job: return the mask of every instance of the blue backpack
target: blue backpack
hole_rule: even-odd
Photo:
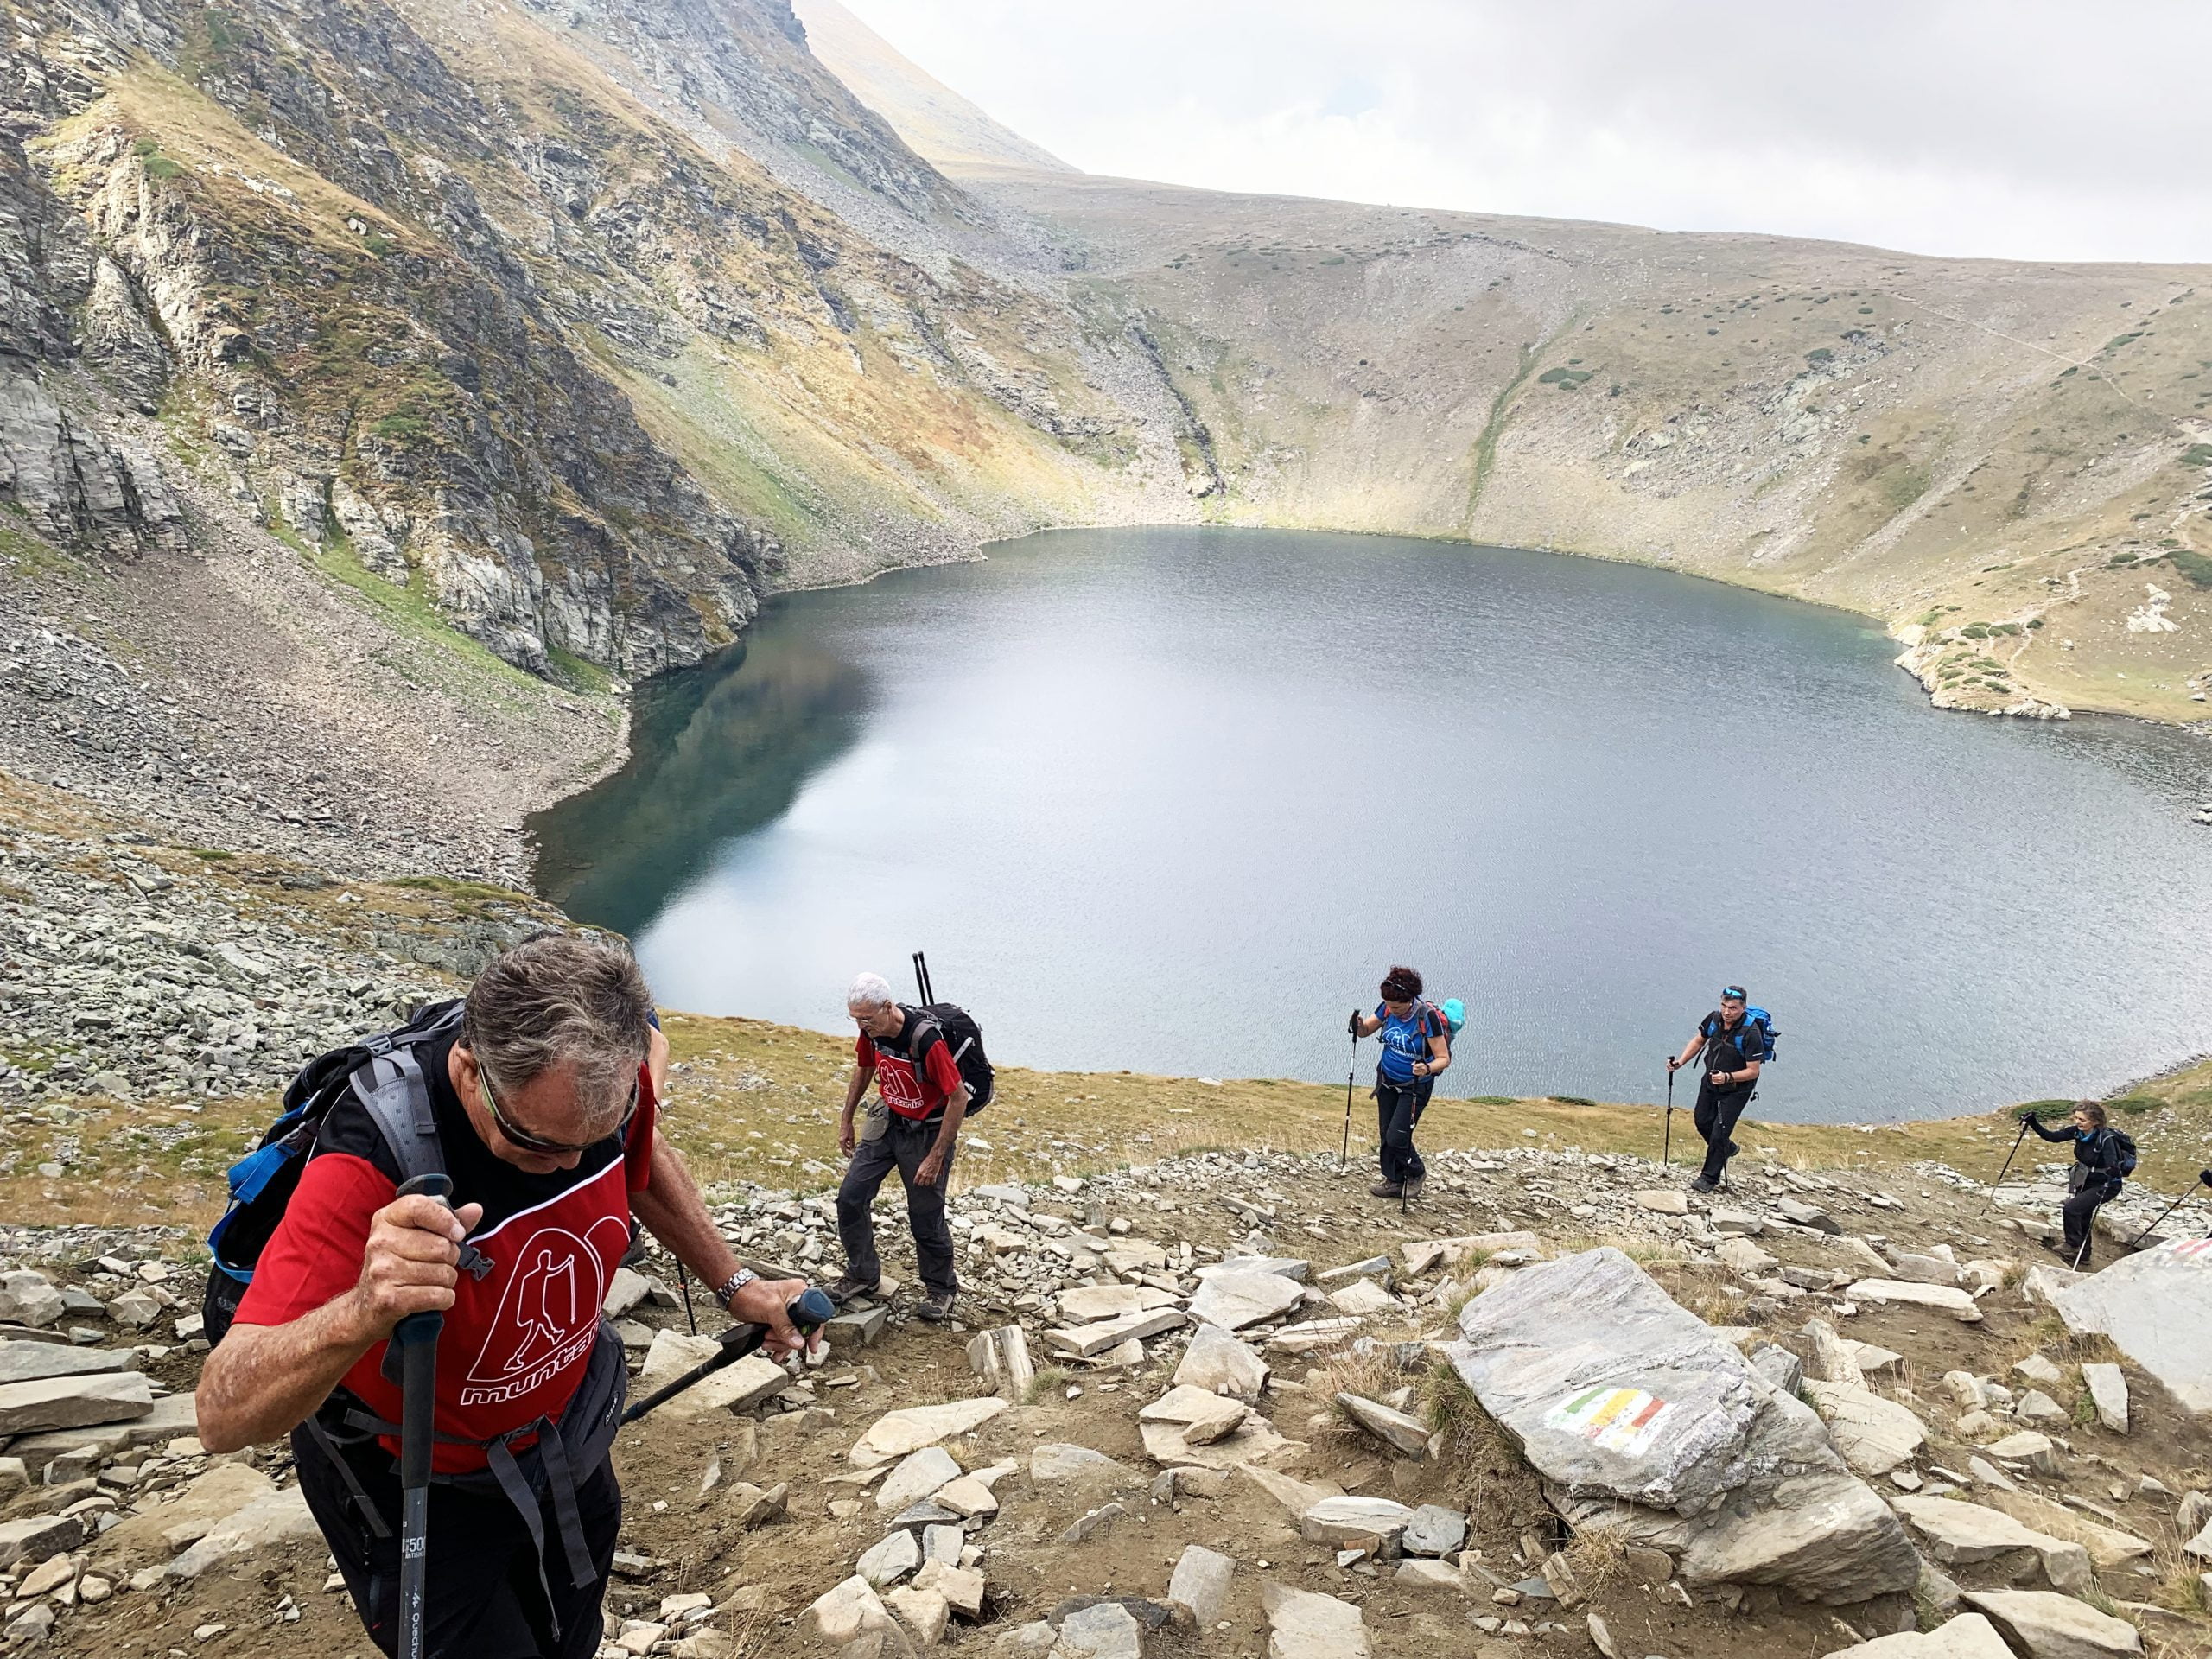
[[[1763,1007],[1753,1005],[1746,1007],[1744,1020],[1735,1034],[1734,1040],[1747,1062],[1771,1062],[1778,1058],[1778,1033],[1770,1013]],[[1702,1033],[1709,1039],[1718,1033],[1709,1020]]]

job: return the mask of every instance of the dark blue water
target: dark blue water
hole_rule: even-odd
[[[1445,1092],[1656,1099],[1662,1059],[1733,979],[1775,1012],[1783,1043],[1757,1109],[1782,1117],[1873,1121],[2106,1089],[2212,1046],[2212,835],[2187,817],[2212,791],[2212,746],[2182,732],[2107,719],[2048,726],[1932,711],[1878,631],[1845,614],[1642,568],[1466,545],[1246,530],[1058,532],[994,549],[990,560],[779,600],[732,654],[645,689],[628,768],[538,820],[543,889],[578,918],[630,932],[664,1003],[838,1029],[852,973],[872,966],[905,986],[909,954],[927,949],[939,993],[978,1012],[1000,1060],[1054,1068],[1341,1078],[1346,1016],[1393,961],[1410,962],[1474,1014]]]

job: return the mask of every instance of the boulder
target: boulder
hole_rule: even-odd
[[[137,1372],[105,1372],[88,1376],[53,1377],[0,1385],[0,1435],[19,1435],[109,1423],[144,1416],[153,1409],[154,1400],[149,1378]]]
[[[1607,1247],[1525,1268],[1462,1309],[1461,1339],[1446,1351],[1485,1409],[1519,1445],[1559,1507],[1579,1526],[1610,1514],[1638,1541],[1664,1548],[1682,1561],[1685,1579],[1783,1585],[1806,1599],[1839,1603],[1910,1588],[1918,1575],[1915,1552],[1891,1510],[1843,1465],[1818,1416],[1800,1401],[1777,1391],[1705,1322],[1681,1309],[1624,1253]]]
[[[2141,1638],[2135,1627],[2121,1619],[2109,1616],[2070,1596],[2041,1592],[1968,1592],[1964,1599],[1987,1617],[2024,1659],[2113,1659],[2142,1653]]]
[[[1636,1192],[1632,1196],[1636,1204],[1646,1211],[1663,1215],[1681,1217],[1688,1214],[1688,1201],[1687,1194],[1679,1189],[1656,1189]]]
[[[2020,1491],[1993,1490],[1979,1495],[1980,1502],[2009,1516],[2032,1530],[2055,1539],[2082,1545],[2088,1554],[2093,1567],[2101,1572],[2150,1556],[2155,1548],[2150,1541],[2113,1527],[2104,1525],[2063,1504],[2041,1496]]]
[[[290,1486],[270,1492],[225,1517],[169,1565],[168,1576],[180,1580],[193,1580],[210,1568],[238,1558],[254,1555],[283,1544],[321,1540],[321,1532],[298,1486]]]
[[[888,1610],[905,1625],[918,1645],[925,1649],[937,1646],[944,1637],[950,1618],[950,1606],[944,1597],[937,1591],[908,1586],[897,1588],[883,1598]]]
[[[1467,1535],[1467,1518],[1459,1511],[1433,1504],[1423,1504],[1414,1509],[1400,1541],[1405,1554],[1420,1557],[1442,1558],[1454,1555],[1465,1547]]]
[[[1918,1306],[1941,1311],[1964,1323],[1980,1322],[1982,1317],[1972,1294],[1954,1286],[1926,1284],[1897,1280],[1869,1279],[1854,1281],[1845,1293],[1847,1299],[1855,1301]]]
[[[1363,1318],[1402,1310],[1403,1304],[1372,1280],[1359,1279],[1327,1294],[1329,1300],[1338,1312],[1348,1316]]]
[[[1181,1427],[1185,1446],[1204,1446],[1223,1440],[1243,1425],[1250,1409],[1241,1402],[1189,1385],[1178,1385],[1160,1399],[1139,1410],[1140,1423],[1169,1423]]]
[[[1103,1600],[1071,1611],[1059,1624],[1058,1639],[1052,1649],[1053,1659],[1141,1659],[1144,1628],[1128,1607],[1117,1600]]]
[[[1401,1455],[1416,1460],[1427,1458],[1430,1429],[1419,1420],[1396,1409],[1350,1392],[1338,1392],[1333,1402],[1359,1426]]]
[[[878,1487],[875,1495],[876,1506],[880,1514],[894,1514],[930,1496],[963,1474],[960,1464],[940,1446],[930,1446],[911,1454],[898,1465]]]
[[[1256,1351],[1217,1325],[1200,1325],[1172,1379],[1176,1385],[1195,1387],[1251,1403],[1256,1402],[1265,1387],[1270,1370]]]
[[[137,1357],[129,1351],[71,1346],[41,1341],[0,1341],[0,1385],[60,1377],[137,1370]]]
[[[1825,1659],[2014,1659],[2013,1653],[1986,1617],[1978,1613],[1961,1613],[1931,1632],[1908,1631],[1891,1635],[1829,1653]]]
[[[1081,1325],[1100,1322],[1177,1305],[1180,1299],[1175,1294],[1147,1285],[1117,1285],[1105,1286],[1082,1286],[1061,1292],[1056,1300],[1057,1318],[1068,1325]]]
[[[1812,1356],[1806,1368],[1809,1376],[1830,1383],[1863,1388],[1865,1383],[1864,1369],[1854,1351],[1854,1344],[1841,1338],[1827,1319],[1815,1318],[1808,1321],[1802,1330],[1812,1346]]]
[[[1939,1256],[1900,1253],[1892,1259],[1890,1270],[1895,1278],[1901,1281],[1958,1287],[1961,1282],[1961,1272],[1957,1264]]]
[[[857,1574],[844,1580],[809,1605],[800,1618],[800,1628],[834,1645],[843,1646],[871,1630],[890,1628],[893,1619],[872,1586]]]
[[[80,1516],[71,1515],[41,1515],[0,1522],[0,1572],[3,1572],[22,1560],[41,1561],[56,1553],[73,1549],[85,1539],[85,1522]]]
[[[2031,1303],[2056,1308],[2059,1297],[2066,1289],[2087,1278],[2087,1274],[2050,1265],[2039,1264],[2029,1268],[2023,1277],[2020,1287],[2022,1294]]]
[[[969,1433],[1007,1410],[1008,1402],[996,1396],[954,1401],[938,1405],[908,1408],[887,1414],[870,1427],[850,1452],[849,1460],[860,1468],[876,1467],[943,1440]]]
[[[1135,1483],[1140,1478],[1135,1470],[1107,1455],[1081,1446],[1047,1442],[1031,1449],[1028,1466],[1030,1479],[1039,1484],[1077,1483],[1098,1483],[1116,1485]]]
[[[884,1588],[914,1573],[921,1565],[921,1550],[913,1531],[902,1529],[892,1532],[861,1554],[855,1567],[856,1577],[875,1589]]]
[[[1188,1321],[1182,1309],[1171,1306],[1124,1314],[1094,1323],[1046,1332],[1045,1339],[1055,1351],[1071,1357],[1087,1357],[1179,1327]],[[1292,1285],[1294,1297],[1301,1293]]]
[[[1270,1580],[1262,1585],[1262,1605],[1270,1629],[1268,1659],[1370,1659],[1372,1646],[1358,1606],[1325,1594],[1304,1591]]]
[[[2119,1366],[2107,1363],[2086,1363],[2080,1368],[2101,1427],[2122,1436],[2129,1433],[2129,1394],[2125,1376]]]
[[[1304,1290],[1297,1282],[1280,1274],[1267,1272],[1223,1272],[1204,1278],[1189,1309],[1191,1317],[1200,1324],[1216,1325],[1226,1331],[1235,1331],[1281,1317],[1296,1308],[1303,1299]]]
[[[41,1273],[26,1269],[0,1273],[0,1321],[25,1325],[35,1329],[52,1325],[62,1316],[66,1306],[63,1295]]]
[[[2070,1594],[2087,1592],[2092,1582],[2091,1561],[2084,1547],[2033,1530],[1999,1510],[1944,1497],[1904,1495],[1892,1500],[1894,1507],[1923,1538],[1933,1558],[1945,1565],[1973,1565],[2026,1552],[2037,1558],[2052,1587]]]
[[[1878,1477],[1916,1459],[1926,1441],[1926,1427],[1909,1408],[1862,1388],[1809,1379],[1802,1386],[1827,1426],[1832,1440],[1851,1468],[1863,1477]]]
[[[1414,1513],[1405,1504],[1386,1498],[1356,1496],[1324,1497],[1300,1516],[1300,1532],[1308,1541],[1341,1548],[1366,1548],[1384,1558],[1399,1554],[1402,1537]]]
[[[1186,1546],[1174,1567],[1166,1592],[1166,1601],[1199,1631],[1210,1631],[1221,1617],[1237,1563],[1234,1558],[1194,1543]]]
[[[2053,1304],[2070,1332],[2106,1335],[2193,1414],[2212,1413],[2212,1246],[2201,1240],[2171,1242],[2120,1259],[2056,1293]]]

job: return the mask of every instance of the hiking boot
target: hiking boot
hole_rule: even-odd
[[[1414,1178],[1402,1183],[1398,1195],[1403,1202],[1416,1201],[1421,1197],[1425,1181],[1425,1176]]]
[[[931,1291],[925,1294],[916,1307],[917,1316],[925,1321],[935,1324],[948,1323],[953,1317],[957,1293],[951,1291]]]
[[[1379,1198],[1398,1198],[1403,1196],[1402,1184],[1382,1179],[1371,1185],[1369,1190],[1371,1195]]]
[[[1709,1193],[1717,1189],[1718,1183],[1713,1179],[1701,1173],[1690,1183],[1689,1191],[1701,1194]]]
[[[833,1305],[841,1308],[856,1300],[874,1298],[880,1294],[880,1277],[862,1279],[848,1272],[835,1281],[820,1287]]]

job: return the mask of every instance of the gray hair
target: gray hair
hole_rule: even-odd
[[[495,1092],[515,1090],[564,1065],[573,1065],[577,1102],[588,1127],[601,1135],[611,1133],[628,1102],[639,1068],[648,1054],[652,994],[633,957],[615,945],[557,932],[546,931],[503,952],[478,976],[467,997],[460,1041],[474,1057]]]
[[[853,981],[847,997],[847,1007],[874,1008],[890,1006],[896,1001],[891,984],[883,976],[872,971],[860,973]]]

